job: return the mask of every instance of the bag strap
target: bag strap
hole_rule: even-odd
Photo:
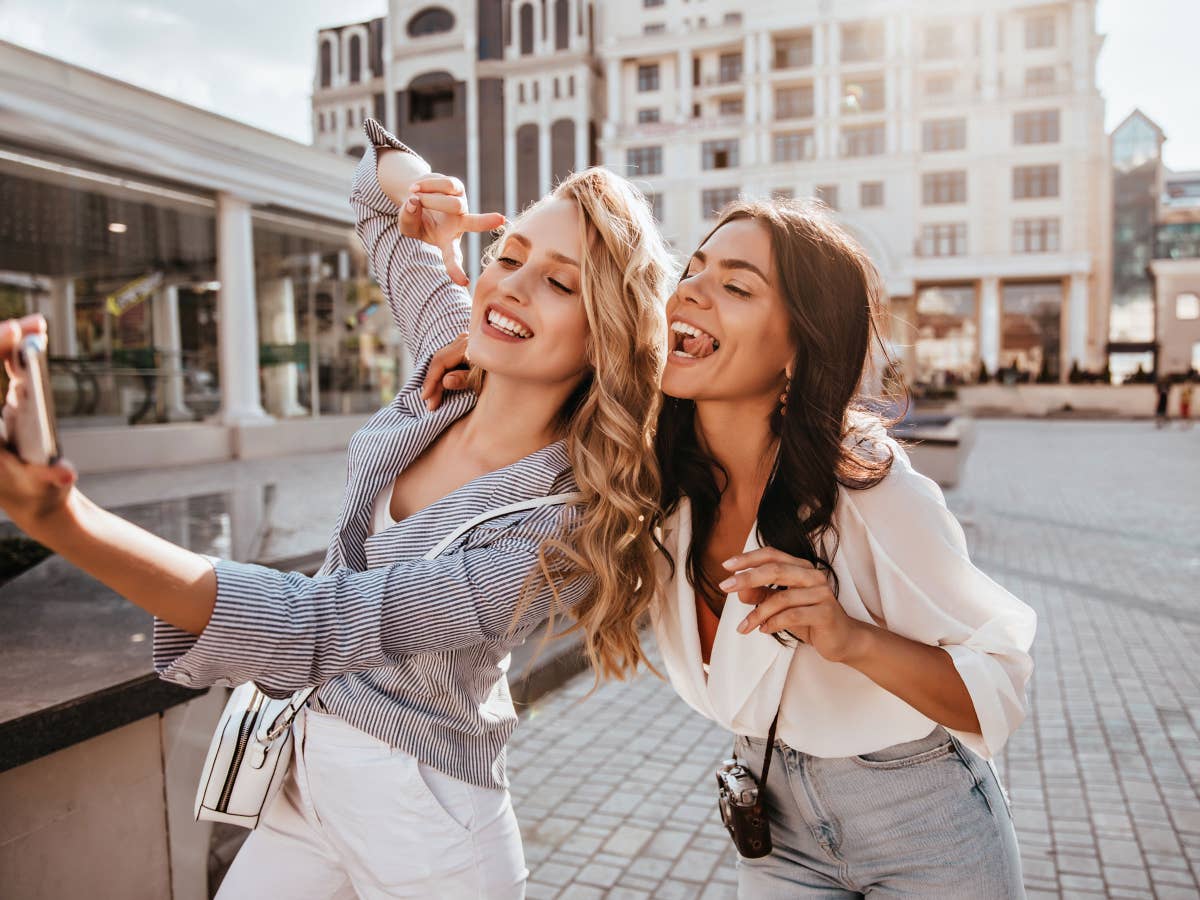
[[[431,560],[439,556],[462,535],[483,522],[516,512],[557,504],[580,503],[586,498],[582,492],[568,492],[529,499],[486,511],[457,527],[424,555],[423,559]],[[290,703],[275,719],[265,737],[269,740],[274,740],[289,726],[304,705],[317,688],[309,687],[296,692],[292,697]]]
[[[436,558],[455,541],[469,530],[486,521],[516,512],[550,505],[582,502],[585,496],[580,492],[570,492],[534,498],[486,511],[459,526],[425,554],[424,559],[429,560]]]

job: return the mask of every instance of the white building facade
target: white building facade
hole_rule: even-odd
[[[566,172],[594,159],[634,179],[650,198],[665,234],[680,252],[691,251],[714,224],[716,211],[738,196],[820,197],[866,248],[883,274],[890,300],[890,337],[907,381],[934,388],[996,377],[1019,381],[1065,381],[1073,369],[1098,371],[1105,366],[1111,270],[1111,169],[1095,66],[1102,40],[1095,30],[1095,0],[969,0],[948,11],[933,0],[769,3],[764,0],[638,0],[447,3],[439,7],[393,1],[384,27],[382,97],[371,86],[352,97],[336,79],[324,88],[320,66],[314,88],[314,113],[336,124],[334,133],[315,132],[318,145],[340,152],[357,150],[342,123],[369,109],[440,167],[458,165],[480,207],[516,213]],[[405,89],[439,69],[466,87],[464,109],[445,113],[462,121],[462,133],[427,140],[402,107]],[[485,82],[502,104],[500,126],[479,117]],[[347,60],[350,28],[321,31],[318,45],[337,44]],[[499,20],[501,53],[488,47]],[[503,194],[490,184],[502,172]]]

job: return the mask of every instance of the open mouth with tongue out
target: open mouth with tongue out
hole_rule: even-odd
[[[703,359],[709,357],[719,350],[720,342],[712,335],[690,323],[679,320],[675,320],[670,323],[671,341],[671,357],[681,359]]]

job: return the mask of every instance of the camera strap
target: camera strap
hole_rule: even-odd
[[[764,790],[766,785],[773,752],[773,746],[775,741],[776,729],[779,715],[778,709],[770,726],[767,738],[762,769],[761,786]]]

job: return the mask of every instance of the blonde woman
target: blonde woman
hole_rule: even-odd
[[[458,240],[466,230],[493,230],[504,217],[469,215],[460,182],[431,173],[422,159],[371,120],[365,128],[372,144],[359,166],[352,196],[359,231],[416,365],[408,385],[351,439],[346,495],[325,564],[315,577],[205,559],[142,531],[85,499],[67,467],[33,467],[0,452],[0,504],[23,530],[156,616],[155,661],[164,678],[190,687],[252,680],[274,697],[320,686],[297,721],[295,761],[283,790],[246,843],[222,885],[220,897],[522,897],[526,875],[520,838],[507,790],[503,748],[517,722],[505,679],[508,651],[559,609],[574,618],[598,674],[621,677],[642,662],[636,627],[652,600],[655,548],[639,517],[656,502],[659,484],[651,441],[662,363],[668,257],[643,198],[624,180],[600,168],[575,173],[502,231],[471,296],[459,263]],[[478,390],[460,393],[435,411],[427,410],[420,388],[432,352],[466,331]],[[482,513],[526,501],[529,506],[474,527],[435,560],[421,558],[445,536]]]

